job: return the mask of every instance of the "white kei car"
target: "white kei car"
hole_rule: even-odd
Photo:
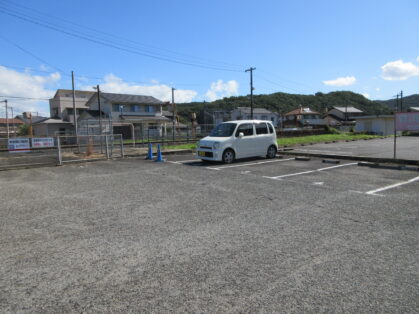
[[[275,129],[270,121],[254,120],[239,120],[221,123],[211,131],[210,135],[200,140],[197,149],[196,158],[212,161],[222,161],[225,163],[231,163],[236,159],[260,156],[265,156],[268,158],[275,158],[278,148]]]

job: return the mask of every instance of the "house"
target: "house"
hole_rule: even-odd
[[[279,115],[268,110],[264,108],[253,108],[253,119],[258,120],[267,120],[272,122],[274,126],[278,126],[280,122]],[[234,120],[246,120],[251,119],[251,108],[249,107],[237,107],[236,109],[232,110],[230,114],[231,118],[229,119]]]
[[[324,118],[325,124],[331,126],[335,127],[342,126],[354,126],[356,122],[356,117],[361,116],[364,112],[352,106],[338,107],[336,106],[331,108],[327,113],[326,117]]]
[[[283,123],[285,128],[300,128],[305,127],[318,128],[324,126],[324,121],[321,117],[320,113],[312,110],[308,107],[304,108],[305,107],[300,106],[300,108],[292,110],[284,115],[284,119]]]
[[[0,137],[4,138],[9,136],[10,137],[16,135],[17,132],[20,126],[24,124],[22,121],[16,118],[7,118],[9,119],[4,118],[0,118]]]
[[[50,114],[51,118],[58,119],[69,122],[74,123],[73,102],[73,91],[64,89],[58,89],[53,98],[49,99],[50,109]],[[97,92],[89,91],[85,91],[75,90],[75,101],[77,116],[82,115],[80,114],[89,109],[86,105],[90,98]]]
[[[224,122],[232,120],[231,116],[232,114],[232,112],[225,110],[218,110],[212,112],[212,116],[213,124],[216,126]]]
[[[376,134],[385,136],[394,134],[394,115],[370,115],[366,116],[357,116],[356,120],[355,129],[356,132],[363,132]]]
[[[164,134],[165,126],[170,120],[162,115],[162,110],[163,102],[151,96],[121,94],[100,92],[100,99],[101,109],[104,114],[104,119],[110,120],[114,128],[116,127],[126,138],[137,138],[160,135]],[[98,96],[95,92],[86,104],[87,110],[95,111],[99,111]]]
[[[68,135],[74,135],[74,128],[72,122],[64,121],[60,119],[46,118],[48,119],[38,122],[32,124],[33,136],[47,136]]]

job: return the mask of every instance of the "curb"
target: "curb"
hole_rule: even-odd
[[[386,158],[382,158],[362,156],[342,155],[327,154],[315,153],[304,153],[288,151],[280,151],[277,153],[282,155],[303,156],[312,157],[329,158],[336,159],[351,160],[368,162],[375,163],[389,163],[393,164],[412,165],[419,166],[419,160],[400,159]]]
[[[185,149],[183,150],[178,150],[162,151],[162,155],[164,156],[171,155],[178,155],[189,154],[194,152],[194,150],[190,149]],[[128,154],[124,155],[124,158],[139,157],[143,157],[147,156],[147,155],[146,151],[145,153],[132,154]]]

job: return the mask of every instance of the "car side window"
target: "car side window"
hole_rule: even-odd
[[[272,126],[269,122],[268,125],[269,129],[269,133],[272,133],[270,134],[274,133],[274,131]]]
[[[257,123],[255,124],[256,134],[259,135],[264,134],[268,134],[268,129],[266,123],[262,122],[261,123]]]
[[[245,137],[246,136],[252,136],[253,134],[253,124],[247,123],[243,123],[245,124],[241,124],[238,128],[235,135],[237,138],[239,135],[239,133],[243,133]]]

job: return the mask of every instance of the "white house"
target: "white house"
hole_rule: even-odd
[[[357,132],[365,132],[372,133],[385,136],[394,134],[394,115],[370,115],[368,116],[360,116],[356,117],[356,121],[355,130]]]
[[[267,120],[272,122],[274,126],[278,126],[278,123],[280,123],[280,120],[278,114],[272,112],[264,108],[253,108],[253,119],[258,120]],[[251,119],[251,108],[249,107],[238,107],[232,111],[231,112],[231,120],[246,120]]]

